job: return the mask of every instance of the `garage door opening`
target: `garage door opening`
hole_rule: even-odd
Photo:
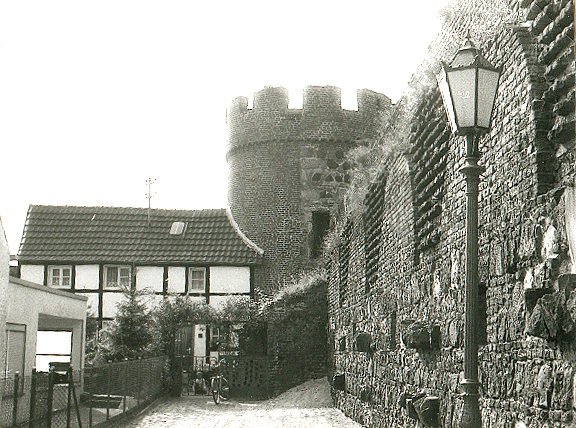
[[[36,370],[39,371],[45,372],[49,371],[49,366],[51,362],[56,362],[71,363],[72,342],[72,332],[66,331],[38,331],[37,336],[36,359]]]

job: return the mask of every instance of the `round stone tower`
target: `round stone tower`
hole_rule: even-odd
[[[240,228],[248,237],[265,251],[265,262],[255,273],[255,286],[269,294],[294,277],[319,254],[322,238],[337,213],[338,207],[349,182],[349,165],[345,157],[346,152],[357,145],[358,140],[375,137],[381,125],[382,119],[389,111],[391,104],[389,97],[365,89],[358,91],[358,112],[341,109],[341,88],[311,86],[304,89],[302,109],[288,109],[288,91],[281,87],[267,87],[254,95],[253,109],[248,109],[248,98],[236,97],[229,110],[227,119],[228,135],[227,159],[229,170],[228,200],[233,215]]]

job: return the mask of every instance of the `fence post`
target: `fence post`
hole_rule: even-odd
[[[142,385],[142,357],[138,357],[139,363],[139,370],[138,368],[139,373],[138,390],[137,399],[137,403],[138,407],[140,404],[140,400]]]
[[[20,373],[17,371],[14,376],[13,397],[13,407],[12,422],[12,426],[15,427],[17,426],[18,402],[19,380],[20,382]]]
[[[128,371],[128,366],[129,364],[128,359],[126,356],[124,365],[125,367],[124,371],[123,390],[123,413],[127,412],[126,411],[126,398],[127,396],[126,391],[127,387]]]
[[[93,376],[94,374],[93,369],[89,369],[90,375],[89,380],[90,386],[88,390],[89,410],[89,428],[93,428]],[[85,375],[87,375],[86,374],[86,370],[85,371]],[[85,381],[87,377],[85,376]]]
[[[36,392],[36,385],[37,379],[36,370],[37,369],[33,368],[31,374],[30,398],[30,402],[29,423],[29,428],[33,428],[35,419]]]
[[[71,411],[70,407],[71,405],[71,401],[72,385],[71,387],[72,379],[72,366],[69,366],[67,371],[68,389],[67,399],[66,420],[66,428],[70,428],[71,416]]]
[[[110,416],[110,409],[111,381],[112,375],[111,370],[112,372],[112,366],[110,362],[109,362],[108,366],[107,375],[107,389],[106,410],[106,420],[108,420]]]
[[[72,395],[76,412],[78,427],[78,428],[82,428],[82,424],[79,405],[77,396],[75,386],[73,375],[73,370],[71,365],[70,367],[70,375],[69,379],[72,392]],[[82,376],[81,371],[78,375]]]
[[[53,397],[54,381],[54,369],[52,366],[49,371],[48,380],[47,404],[46,423],[47,428],[51,428],[52,424]]]

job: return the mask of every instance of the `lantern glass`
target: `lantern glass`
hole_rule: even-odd
[[[466,135],[487,132],[490,127],[501,68],[496,68],[488,62],[474,45],[468,36],[465,44],[456,54],[450,66],[443,63],[441,71],[437,79],[444,104],[453,133],[457,133],[461,135]]]
[[[498,84],[499,76],[500,74],[498,70],[492,70],[480,68],[478,70],[478,96],[477,127],[489,129],[491,124],[491,120]]]
[[[452,97],[450,93],[450,89],[448,85],[446,71],[445,66],[443,66],[440,73],[437,78],[439,87],[443,101],[444,106],[447,113],[449,122],[453,133],[457,133],[457,127],[455,118],[454,113],[454,108],[452,102]]]
[[[475,68],[458,68],[456,69],[450,69],[447,74],[448,82],[452,96],[452,100],[454,107],[456,122],[458,128],[461,132],[465,128],[472,128],[475,126],[476,100],[476,79],[477,77]]]

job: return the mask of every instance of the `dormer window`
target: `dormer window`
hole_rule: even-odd
[[[186,229],[186,223],[184,222],[173,222],[170,231],[170,235],[183,235]]]

